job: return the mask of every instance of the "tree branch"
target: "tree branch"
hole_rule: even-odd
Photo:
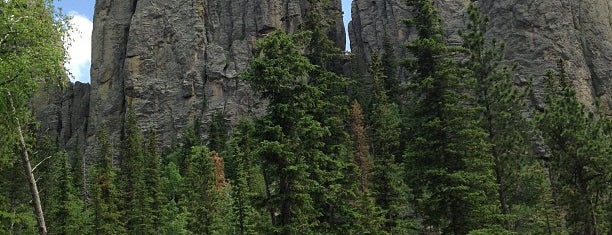
[[[38,166],[44,162],[45,161],[51,158],[53,156],[49,156],[47,157],[37,164],[32,168],[32,172],[34,172]]]

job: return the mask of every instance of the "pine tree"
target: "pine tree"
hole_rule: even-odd
[[[234,201],[234,209],[236,216],[236,233],[244,235],[249,234],[267,234],[271,233],[271,221],[267,211],[257,207],[266,196],[265,185],[260,162],[256,157],[254,151],[256,143],[254,135],[255,128],[251,120],[246,119],[242,119],[236,128],[232,138],[229,143],[229,150],[227,165],[227,170],[230,180],[234,182],[232,190]]]
[[[475,102],[483,108],[480,112],[481,126],[488,134],[488,141],[491,145],[489,150],[494,160],[494,171],[498,188],[500,206],[504,228],[518,232],[543,230],[543,227],[534,222],[536,217],[544,215],[538,213],[539,207],[543,206],[543,197],[550,186],[540,180],[546,178],[545,171],[537,160],[533,157],[530,143],[532,128],[521,112],[525,107],[524,103],[526,91],[518,88],[512,83],[511,68],[502,65],[504,47],[499,45],[495,40],[487,41],[485,36],[487,27],[488,19],[480,13],[477,3],[472,3],[468,9],[469,21],[466,31],[461,33],[464,42],[464,46],[469,53],[469,60],[466,64],[471,76],[475,79]]]
[[[94,224],[94,233],[97,235],[104,235],[127,234],[123,222],[121,219],[122,215],[118,208],[120,201],[119,191],[116,185],[116,171],[113,165],[113,156],[108,132],[106,127],[102,127],[100,133],[97,137],[97,148],[98,160],[93,171],[92,200]]]
[[[213,171],[213,186],[209,191],[209,197],[214,200],[209,209],[211,214],[213,214],[211,224],[211,234],[216,234],[220,235],[229,234],[236,234],[237,232],[235,224],[234,225],[235,217],[233,207],[232,188],[231,186],[225,177],[225,164],[223,159],[220,154],[213,150],[209,155],[209,161],[212,161]]]
[[[57,152],[51,159],[52,163],[51,166],[53,170],[50,172],[56,175],[52,187],[46,187],[50,192],[49,201],[47,208],[49,221],[49,232],[52,234],[92,234],[91,216],[89,211],[85,210],[83,201],[79,197],[78,191],[73,184],[72,173],[68,159],[68,155],[64,152]]]
[[[147,157],[144,161],[144,180],[145,192],[144,215],[146,215],[143,222],[147,227],[147,231],[151,231],[159,234],[161,221],[161,211],[158,209],[163,207],[164,203],[163,197],[164,199],[162,180],[161,154],[158,148],[158,139],[156,131],[149,131],[148,141],[146,147],[146,155]]]
[[[187,229],[195,234],[211,234],[210,227],[209,228],[211,217],[208,206],[211,204],[211,199],[207,197],[208,192],[212,183],[212,168],[207,158],[209,151],[206,147],[200,146],[194,146],[185,162],[184,177],[185,179],[184,190],[185,201],[181,204],[186,207],[190,215],[188,219]]]
[[[208,147],[215,151],[224,151],[226,146],[226,142],[228,141],[228,133],[229,127],[226,118],[226,114],[222,111],[216,111],[212,116],[211,122],[209,126],[209,142]]]
[[[566,223],[570,234],[605,234],[611,232],[610,221],[606,222],[607,217],[606,206],[610,199],[610,178],[612,166],[612,140],[609,126],[610,120],[596,111],[591,111],[579,101],[564,68],[563,61],[559,61],[559,74],[548,73],[548,90],[546,96],[546,107],[536,118],[538,126],[550,151],[551,158],[550,171],[557,178],[556,187],[559,191],[558,202],[567,207]]]
[[[348,85],[348,80],[342,76],[343,70],[342,62],[346,60],[344,52],[329,38],[334,29],[336,16],[340,13],[329,0],[309,0],[309,9],[300,27],[301,31],[309,35],[303,54],[318,68],[309,71],[309,84],[325,95],[317,97],[315,106],[307,111],[321,126],[330,132],[321,138],[323,145],[320,149],[323,154],[315,155],[320,157],[311,160],[309,170],[310,178],[317,182],[320,187],[314,189],[312,194],[319,221],[318,230],[330,233],[345,233],[351,230],[358,216],[351,203],[357,199],[358,177],[357,166],[353,163],[350,139],[347,123],[349,112],[349,101],[347,93]]]
[[[184,182],[183,178],[180,174],[177,165],[173,162],[169,162],[165,167],[163,173],[162,181],[163,195],[166,200],[162,210],[160,229],[163,234],[171,234],[182,235],[191,234],[187,229],[189,213],[187,212],[187,208],[181,203],[177,203],[181,197],[181,192],[184,186]]]
[[[0,180],[0,185],[2,197],[0,197],[0,206],[2,206],[2,210],[0,212],[0,234],[36,234],[37,232],[36,228],[37,222],[31,206],[29,202],[31,200],[28,187],[23,182],[23,180],[17,179],[15,177],[23,174],[21,167],[20,167],[17,162],[1,166],[3,168],[0,172],[0,176],[5,180]]]
[[[363,112],[359,103],[357,100],[353,100],[351,107],[350,118],[351,134],[354,151],[353,160],[358,167],[359,171],[359,183],[358,198],[355,204],[357,205],[359,216],[356,225],[356,231],[360,231],[361,234],[377,234],[384,233],[383,226],[385,220],[381,209],[376,204],[372,195],[370,186],[372,183],[372,169],[373,161],[369,149],[369,141],[366,135]]]
[[[224,166],[222,158],[214,151],[210,152],[205,146],[194,146],[187,162],[187,167],[185,173],[186,186],[190,187],[185,189],[187,203],[189,203],[187,209],[190,214],[195,216],[189,216],[188,229],[195,234],[235,234],[233,223],[234,219],[231,194],[224,175]]]
[[[152,215],[147,213],[147,191],[145,183],[145,177],[144,173],[146,167],[144,160],[143,137],[137,125],[137,121],[133,109],[129,109],[127,113],[124,128],[124,142],[122,149],[120,162],[121,166],[120,176],[122,180],[121,189],[123,204],[120,206],[124,213],[124,220],[126,223],[126,228],[129,233],[150,234],[154,233],[152,224],[147,224],[147,218]]]
[[[85,204],[87,206],[88,193],[87,176],[86,172],[87,168],[87,163],[84,155],[81,150],[81,145],[79,139],[81,138],[77,134],[76,140],[75,147],[74,151],[72,155],[72,162],[71,166],[73,179],[75,188],[78,194],[78,195]]]
[[[408,46],[415,58],[409,61],[407,69],[417,75],[410,81],[414,97],[411,102],[413,106],[410,115],[409,133],[411,134],[406,152],[406,167],[410,184],[415,193],[417,205],[417,213],[423,216],[423,227],[430,232],[448,234],[466,234],[473,231],[495,227],[497,213],[496,186],[492,170],[493,164],[485,131],[479,127],[477,114],[478,107],[473,105],[474,99],[471,95],[473,82],[466,75],[466,70],[457,64],[456,57],[459,49],[445,45],[440,19],[431,0],[424,1],[409,1],[415,12],[415,17],[408,22],[416,26],[419,38]]]
[[[316,215],[310,193],[320,187],[316,182],[309,178],[307,162],[322,157],[323,153],[319,149],[322,145],[320,139],[328,133],[312,116],[307,114],[307,110],[314,108],[322,93],[314,87],[308,84],[308,75],[315,67],[301,54],[300,49],[296,43],[300,36],[291,36],[277,30],[258,43],[258,56],[252,60],[251,68],[244,76],[251,86],[265,98],[269,100],[267,115],[257,120],[257,137],[259,142],[258,147],[255,151],[262,160],[267,197],[267,206],[277,233],[285,234],[302,233],[311,233],[316,222]]]
[[[384,210],[385,216],[385,231],[395,234],[411,231],[415,232],[418,226],[415,220],[411,218],[413,212],[409,202],[409,189],[404,181],[404,171],[398,161],[401,155],[400,144],[400,136],[401,130],[399,112],[397,105],[389,100],[385,86],[385,76],[383,73],[381,62],[376,54],[373,54],[370,68],[370,72],[373,82],[372,93],[373,91],[373,106],[371,114],[369,115],[370,127],[370,134],[372,141],[372,145],[371,152],[374,160],[372,176],[373,180],[378,183],[373,185],[372,191],[378,205]]]
[[[389,37],[385,36],[383,39],[383,48],[381,56],[382,70],[384,77],[384,87],[391,102],[398,105],[402,104],[402,98],[403,90],[401,86],[401,82],[398,76],[398,72],[399,64],[393,44],[390,42]]]

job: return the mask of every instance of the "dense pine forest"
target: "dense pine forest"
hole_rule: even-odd
[[[54,10],[51,1],[10,0],[0,2],[0,125],[0,234],[425,234],[548,234],[599,235],[612,234],[612,119],[595,104],[586,104],[579,100],[563,61],[546,75],[545,103],[534,107],[526,102],[534,92],[530,85],[516,86],[513,80],[513,65],[504,63],[504,44],[486,37],[487,17],[481,14],[476,1],[470,6],[467,26],[460,33],[462,45],[449,45],[445,42],[443,23],[432,0],[407,0],[415,14],[404,22],[418,31],[418,38],[404,43],[410,53],[400,58],[393,56],[392,45],[371,53],[371,61],[359,71],[345,77],[345,64],[352,59],[350,54],[336,47],[327,34],[332,23],[325,0],[310,0],[311,8],[297,32],[274,31],[261,38],[249,69],[240,76],[267,104],[265,115],[243,118],[234,126],[223,111],[217,112],[208,125],[193,124],[171,148],[161,147],[157,130],[140,130],[136,116],[129,106],[120,140],[112,139],[107,130],[96,136],[95,152],[60,149],[51,137],[41,135],[29,107],[29,101],[37,90],[63,85],[65,52],[60,42],[67,29],[66,20]],[[408,78],[397,77],[398,68],[407,71]]]

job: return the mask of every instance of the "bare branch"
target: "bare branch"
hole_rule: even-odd
[[[34,172],[38,166],[44,162],[45,161],[51,158],[53,156],[49,156],[47,157],[37,164],[32,168],[32,172]]]

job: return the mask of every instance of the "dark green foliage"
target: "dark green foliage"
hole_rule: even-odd
[[[512,69],[502,65],[504,47],[497,44],[495,40],[487,41],[485,37],[488,19],[481,14],[476,4],[471,4],[468,10],[469,20],[466,31],[461,33],[464,40],[464,47],[468,50],[469,60],[465,65],[469,70],[469,75],[475,79],[474,90],[476,104],[482,107],[480,114],[480,125],[488,134],[489,149],[494,161],[494,171],[498,187],[499,207],[502,214],[503,226],[507,229],[521,233],[539,231],[544,233],[544,227],[538,223],[539,218],[544,217],[543,213],[544,199],[549,187],[546,181],[546,172],[532,155],[530,136],[533,128],[520,112],[525,108],[524,102],[526,92],[514,85],[510,74]]]
[[[124,129],[124,139],[120,159],[121,167],[120,176],[122,180],[120,185],[122,194],[122,202],[121,209],[123,212],[123,219],[126,223],[126,228],[129,233],[134,234],[150,234],[154,233],[154,229],[150,219],[151,215],[147,209],[147,205],[148,190],[145,181],[145,169],[147,169],[144,159],[145,154],[143,137],[137,125],[137,121],[133,110],[129,108],[126,118]]]
[[[18,161],[11,164],[0,165],[0,177],[6,180],[0,180],[0,188],[2,189],[0,192],[0,234],[36,234],[36,221],[30,203],[31,198],[27,186],[23,180],[23,170]]]
[[[220,152],[225,150],[228,139],[229,138],[228,133],[229,128],[228,123],[226,119],[226,114],[222,111],[218,111],[213,114],[212,119],[210,124],[208,133],[209,137],[208,147],[212,150]]]
[[[185,180],[185,197],[187,210],[189,214],[198,216],[192,216],[188,218],[187,229],[195,234],[234,234],[232,200],[230,196],[231,192],[224,175],[224,166],[222,158],[215,151],[211,152],[204,146],[193,146],[187,162],[184,176]]]
[[[383,48],[381,56],[381,61],[382,65],[381,69],[384,76],[384,88],[388,95],[391,103],[395,103],[398,105],[402,104],[404,90],[402,88],[401,83],[397,75],[399,65],[395,50],[394,51],[394,46],[389,40],[387,36],[383,40]],[[374,59],[371,60],[374,61]]]
[[[503,65],[503,47],[485,37],[487,19],[479,13],[476,2],[468,9],[469,23],[462,35],[463,46],[446,46],[441,20],[432,0],[408,0],[414,18],[406,21],[417,29],[418,37],[407,45],[412,56],[403,61],[404,68],[400,68],[395,45],[384,37],[381,52],[372,52],[370,67],[362,61],[352,61],[353,84],[341,75],[347,56],[330,38],[336,35],[336,7],[330,0],[308,0],[296,34],[273,31],[258,42],[254,59],[243,77],[267,102],[266,113],[258,117],[246,117],[233,127],[226,112],[214,112],[206,129],[200,128],[201,120],[195,120],[166,154],[161,154],[162,142],[153,130],[144,138],[139,127],[151,124],[139,123],[133,110],[128,108],[119,143],[112,143],[105,126],[96,137],[96,150],[89,154],[77,141],[72,159],[59,149],[53,138],[30,138],[34,126],[23,129],[27,146],[16,146],[16,119],[29,126],[32,120],[25,104],[38,83],[63,71],[56,65],[45,67],[63,56],[40,32],[56,37],[63,31],[62,23],[50,20],[49,1],[10,0],[0,4],[0,46],[0,113],[12,118],[0,122],[0,144],[0,162],[0,213],[0,234],[36,234],[37,217],[32,212],[29,189],[20,179],[24,173],[14,155],[25,150],[31,152],[36,171],[41,197],[50,234],[427,234],[610,234],[612,222],[612,157],[612,122],[597,107],[580,103],[562,66],[559,74],[549,74],[545,108],[536,114],[532,124],[522,116],[526,90],[515,88],[511,76],[512,68]],[[540,134],[549,154],[535,158],[530,142]],[[6,15],[34,15],[16,26]],[[19,36],[6,30],[10,26],[19,29],[37,28]],[[31,3],[38,7],[27,13],[17,5]],[[11,98],[17,106],[16,112],[8,108]],[[407,80],[399,81],[398,72],[408,74]],[[347,92],[355,97],[349,110]],[[35,68],[19,65],[31,61]]]
[[[342,14],[338,10],[334,10],[331,6],[336,5],[329,0],[307,0],[309,8],[300,27],[302,32],[309,32],[309,37],[305,44],[305,55],[313,65],[320,66],[320,70],[329,71],[339,74],[342,72],[342,63],[344,54],[342,49],[336,46],[329,36],[335,28],[335,16]]]
[[[79,136],[77,136],[77,140],[75,144],[75,148],[73,153],[71,156],[71,166],[72,176],[75,188],[77,192],[78,198],[79,196],[84,203],[88,197],[88,192],[87,185],[88,187],[87,176],[87,164],[85,156],[81,150],[81,145],[79,141]]]
[[[227,163],[227,170],[230,180],[234,182],[232,190],[234,201],[234,209],[236,216],[235,220],[237,229],[236,234],[265,234],[271,232],[271,218],[266,209],[260,206],[263,202],[266,196],[266,190],[264,180],[262,173],[260,161],[253,152],[256,147],[255,136],[255,128],[252,122],[247,119],[242,119],[238,125],[229,144],[230,152]]]
[[[317,182],[309,179],[308,167],[306,160],[321,157],[322,153],[319,149],[322,145],[320,138],[325,134],[325,129],[306,112],[316,107],[316,103],[322,94],[314,87],[308,84],[308,73],[316,68],[302,55],[296,42],[299,38],[295,36],[291,36],[281,31],[276,31],[258,43],[259,56],[253,59],[250,71],[244,76],[255,90],[261,93],[263,97],[270,100],[267,115],[257,122],[258,136],[261,139],[255,152],[262,160],[262,165],[268,197],[266,202],[274,225],[278,233],[287,234],[312,231],[316,219],[310,193],[317,186]]]
[[[208,162],[207,160],[209,152],[206,147],[194,146],[192,149],[191,153],[186,160],[184,175],[185,181],[184,188],[186,204],[185,205],[190,215],[198,215],[196,216],[190,216],[188,222],[188,229],[196,234],[209,234],[210,232],[209,228],[211,217],[211,215],[207,213],[210,205],[210,199],[206,197],[212,183],[212,167],[209,160]]]
[[[569,234],[605,234],[610,232],[609,212],[606,207],[610,200],[610,184],[612,164],[612,139],[610,131],[610,120],[599,112],[591,110],[577,100],[576,93],[564,69],[563,61],[559,61],[559,74],[549,73],[547,78],[548,84],[548,91],[546,97],[546,108],[536,118],[538,126],[542,132],[546,144],[550,149],[550,167],[551,175],[557,179],[554,186],[558,191],[558,202],[567,208],[565,218]]]
[[[162,169],[161,154],[158,145],[158,138],[155,131],[150,131],[149,134],[145,152],[144,164],[144,173],[145,201],[143,210],[143,214],[145,215],[143,223],[146,225],[149,232],[159,233],[161,221],[162,211],[158,208],[162,208],[165,204],[163,187],[162,182]]]
[[[357,100],[353,100],[351,107],[350,118],[351,134],[354,153],[353,160],[358,169],[360,186],[359,184],[358,197],[355,203],[358,211],[358,216],[355,231],[359,231],[362,234],[381,234],[387,232],[383,229],[383,225],[386,221],[382,210],[377,206],[373,196],[371,188],[372,182],[376,182],[377,179],[373,179],[372,174],[372,169],[374,162],[369,151],[369,142],[365,128],[363,112],[360,105]]]
[[[496,187],[492,170],[493,164],[486,133],[479,125],[477,114],[478,106],[473,105],[474,99],[471,94],[472,80],[467,77],[467,71],[458,64],[456,60],[458,49],[445,45],[440,20],[431,0],[409,2],[415,9],[415,18],[411,20],[417,27],[419,38],[408,46],[415,58],[407,63],[408,69],[416,74],[411,83],[415,97],[411,102],[414,108],[410,111],[409,128],[410,137],[406,154],[406,167],[410,186],[414,189],[417,205],[417,213],[423,216],[423,226],[429,232],[448,234],[466,234],[471,231],[490,227],[496,225],[497,205]]]
[[[97,156],[98,162],[94,164],[92,186],[92,201],[94,224],[94,233],[97,235],[104,235],[125,234],[126,230],[124,226],[124,222],[121,220],[122,215],[118,208],[120,201],[120,193],[116,184],[116,171],[113,165],[112,145],[111,145],[108,132],[106,128],[102,127],[101,131],[97,137]]]
[[[317,230],[332,233],[345,233],[354,229],[354,223],[358,215],[351,203],[356,200],[356,192],[358,188],[358,167],[353,163],[351,146],[347,123],[349,117],[348,80],[342,76],[342,65],[345,60],[344,52],[330,38],[335,28],[336,22],[334,21],[340,13],[332,7],[336,4],[328,0],[308,0],[310,8],[301,27],[302,31],[308,34],[304,54],[313,65],[318,66],[313,70],[309,70],[309,84],[323,95],[313,96],[314,106],[306,110],[307,115],[312,115],[314,121],[319,122],[324,131],[319,141],[322,146],[312,146],[321,150],[310,159],[309,170],[310,178],[318,184],[311,193],[319,222]]]
[[[180,193],[184,186],[184,181],[182,176],[180,175],[179,170],[176,164],[170,161],[164,168],[162,179],[162,186],[164,198],[164,205],[162,208],[162,214],[160,228],[162,234],[173,234],[182,235],[191,234],[187,229],[187,225],[189,217],[186,206],[177,203],[180,197]]]
[[[77,190],[74,186],[68,156],[65,152],[57,152],[51,159],[50,165],[52,170],[51,173],[55,175],[53,179],[52,186],[45,188],[49,191],[48,203],[46,207],[47,211],[47,217],[50,234],[93,234],[90,211],[85,210],[83,201],[81,200]]]
[[[419,226],[413,217],[413,212],[409,200],[410,191],[404,181],[404,171],[398,161],[401,155],[400,144],[400,134],[401,130],[399,112],[397,105],[389,100],[385,86],[386,78],[382,70],[382,64],[375,53],[372,57],[372,62],[370,66],[370,72],[373,82],[372,92],[373,94],[373,104],[372,111],[369,116],[370,126],[370,133],[372,145],[371,150],[373,160],[372,181],[376,182],[372,187],[372,192],[377,204],[384,212],[385,223],[384,230],[393,234],[399,234],[411,231],[415,233]]]
[[[267,115],[256,121],[258,147],[254,152],[261,158],[267,192],[268,209],[277,231],[281,233],[313,232],[337,233],[350,231],[357,215],[351,204],[356,199],[357,181],[357,169],[352,161],[345,121],[348,115],[346,88],[346,79],[334,73],[313,65],[300,51],[299,43],[309,39],[309,33],[291,36],[281,32],[274,32],[258,44],[259,56],[253,60],[251,68],[245,77],[257,91],[270,101]],[[315,51],[323,52],[320,48]]]

